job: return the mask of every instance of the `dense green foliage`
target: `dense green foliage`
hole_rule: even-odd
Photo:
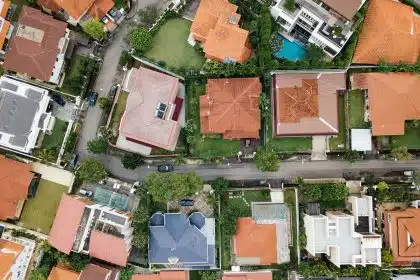
[[[199,271],[198,273],[200,277],[201,280],[217,280],[218,278],[218,271],[206,270],[208,271]]]
[[[296,0],[285,0],[285,2],[283,6],[288,10],[292,12],[296,10],[295,1]]]
[[[147,186],[148,190],[154,201],[161,202],[165,202],[174,200],[187,198],[198,192],[202,190],[204,182],[195,172],[190,172],[188,173],[166,173],[162,174],[158,173],[154,173],[148,176],[145,181],[145,185]]]
[[[138,154],[132,153],[125,153],[121,160],[122,164],[123,164],[124,168],[133,170],[140,166],[144,161],[142,156]]]
[[[253,58],[244,63],[239,64],[229,63],[223,63],[211,60],[205,62],[203,66],[203,71],[207,73],[205,74],[210,77],[238,77],[255,76],[259,76],[261,72],[257,65],[257,61]]]
[[[277,171],[280,165],[280,160],[279,160],[277,152],[273,149],[269,147],[259,147],[255,155],[255,160],[257,168],[264,172],[272,172]]]
[[[92,20],[82,25],[83,31],[91,37],[96,40],[102,40],[106,38],[106,34],[104,30],[104,24],[101,22],[95,19]]]
[[[212,188],[214,192],[215,197],[220,197],[224,193],[228,191],[230,182],[224,178],[222,177],[217,177],[211,184]]]
[[[138,28],[129,35],[129,41],[131,46],[137,51],[141,53],[147,52],[147,51],[151,49],[152,45],[152,35],[144,28]]]
[[[392,265],[393,261],[393,257],[391,253],[388,249],[383,248],[381,251],[381,258],[382,266],[385,268],[390,268]]]
[[[87,143],[87,148],[88,152],[96,154],[102,153],[106,153],[108,149],[109,144],[107,138],[103,137],[98,137],[98,138],[90,140]]]
[[[133,228],[133,239],[132,244],[143,252],[147,252],[148,242],[148,221],[151,214],[151,201],[150,197],[147,193],[146,189],[142,188],[138,191],[137,195],[140,201],[139,205],[133,214],[133,220],[132,224]]]
[[[124,50],[125,51],[122,51],[119,61],[119,65],[123,66],[133,61],[133,57],[132,56],[128,51]]]
[[[263,6],[260,13],[260,17],[258,19],[258,40],[257,49],[258,62],[261,69],[265,71],[271,69],[272,65],[271,52],[271,48],[270,43],[272,28],[272,21],[270,11],[267,6]]]
[[[385,191],[389,189],[389,187],[387,183],[383,181],[382,181],[378,183],[377,188],[379,192]]]
[[[303,186],[302,194],[303,192],[303,199],[307,201],[331,201],[342,200],[346,198],[348,194],[348,189],[345,184],[307,184]]]
[[[408,151],[408,148],[405,146],[398,146],[400,147],[396,147],[390,150],[390,156],[396,159],[397,160],[409,160],[413,157],[412,156]]]
[[[100,161],[99,161],[94,158],[85,158],[75,169],[75,173],[78,178],[79,179],[83,181],[90,182],[98,182],[106,177],[107,173],[106,169],[105,168]]]
[[[138,14],[140,17],[141,22],[145,24],[149,27],[151,27],[156,21],[159,16],[159,8],[157,4],[151,4],[153,5],[149,5],[144,8],[139,10],[138,13]]]
[[[120,280],[131,280],[134,273],[134,267],[133,267],[129,265],[124,267],[120,270]]]
[[[358,151],[352,150],[347,150],[344,155],[344,159],[350,162],[350,163],[354,163],[356,161],[360,159],[360,155]]]

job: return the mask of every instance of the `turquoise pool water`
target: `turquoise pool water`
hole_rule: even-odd
[[[295,42],[292,42],[287,39],[281,35],[277,35],[282,39],[283,39],[283,44],[281,49],[274,54],[275,57],[280,58],[286,59],[288,60],[295,61],[304,59],[305,55],[306,52],[304,48]]]

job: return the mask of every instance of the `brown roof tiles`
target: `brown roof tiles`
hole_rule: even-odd
[[[417,91],[420,87],[420,75],[415,75],[407,73],[365,73],[361,74],[353,74],[353,89],[367,89],[369,102],[369,117],[372,124],[372,136],[389,135],[403,135],[405,127],[404,125],[406,120],[420,119],[420,96]]]
[[[27,6],[23,6],[20,15],[17,28],[23,30],[28,27],[33,29],[29,33],[35,34],[33,39],[27,38],[31,35],[24,36],[14,35],[11,40],[10,45],[6,54],[4,64],[4,68],[10,71],[29,75],[31,77],[44,81],[49,81],[52,73],[56,58],[60,50],[59,45],[60,38],[64,37],[66,32],[67,24],[63,22],[56,20],[51,16],[44,14],[39,10]]]
[[[259,78],[253,78],[208,79],[206,87],[206,95],[200,96],[200,119],[201,133],[206,134],[223,134],[225,139],[252,138],[259,138],[260,120],[259,97],[262,91],[262,87]]]
[[[222,280],[272,280],[272,272],[270,271],[256,271],[254,272],[224,272],[223,275]]]
[[[107,13],[107,12],[111,10],[114,5],[114,1],[112,0],[96,0],[89,9],[88,12],[89,15],[94,18],[98,20],[102,19]]]
[[[204,51],[207,57],[218,61],[231,60],[238,62],[244,62],[249,59],[252,51],[251,46],[248,40],[248,31],[240,28],[238,24],[240,19],[240,15],[236,13],[238,7],[230,3],[226,0],[201,0],[199,8],[195,16],[191,29],[194,38],[204,44]]]
[[[101,266],[93,264],[88,264],[83,271],[82,271],[78,280],[108,280],[112,272],[111,270]]]
[[[79,278],[79,273],[74,271],[70,270],[62,265],[54,266],[49,275],[48,280],[78,280]]]
[[[420,51],[420,17],[415,15],[412,7],[403,4],[392,0],[371,0],[365,17],[362,31],[360,35],[353,59],[353,63],[360,64],[378,64],[382,58],[388,63],[395,64],[402,62],[413,64],[417,61]]]
[[[23,201],[27,199],[29,186],[34,176],[34,175],[31,171],[31,167],[27,164],[9,159],[2,155],[0,155],[0,220],[3,220],[16,218],[16,214],[19,201]]]
[[[320,0],[323,2],[348,20],[352,20],[355,15],[360,7],[362,2],[361,0]]]
[[[274,103],[274,108],[273,112],[274,118],[274,136],[289,136],[293,135],[297,136],[310,135],[329,135],[338,134],[338,90],[343,90],[346,88],[344,72],[286,72],[277,74],[273,77]]]

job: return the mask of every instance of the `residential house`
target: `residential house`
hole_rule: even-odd
[[[420,75],[405,73],[361,73],[352,75],[351,80],[353,89],[362,89],[363,95],[367,95],[366,103],[368,119],[371,123],[373,136],[404,135],[405,125],[405,121],[410,120],[420,120],[420,96],[417,94],[420,87]]]
[[[226,272],[223,272],[222,280],[271,280],[273,279],[271,271],[260,271],[240,272],[230,272],[224,271]]]
[[[363,28],[358,40],[353,59],[353,64],[378,64],[382,60],[390,64],[406,63],[413,64],[417,62],[420,51],[420,17],[414,13],[414,8],[397,1],[389,0],[371,0],[364,21]]]
[[[356,197],[349,196],[349,200],[352,205],[352,215],[336,211],[327,211],[325,215],[318,213],[313,215],[305,214],[304,219],[305,231],[307,238],[307,242],[306,249],[310,255],[317,256],[324,253],[335,266],[348,265],[354,266],[359,265],[363,266],[370,265],[381,265],[381,256],[382,240],[381,235],[374,233],[374,215],[372,205],[372,197],[368,196]]]
[[[5,56],[3,67],[10,72],[14,72],[20,76],[59,85],[63,76],[65,53],[68,45],[70,32],[66,23],[56,20],[51,16],[47,15],[36,9],[27,6],[23,6],[20,13],[16,28],[16,33],[12,38]]]
[[[153,147],[160,148],[171,151],[175,150],[181,127],[181,123],[184,123],[185,115],[183,105],[183,99],[181,95],[183,86],[177,78],[145,68],[132,68],[127,75],[123,85],[122,90],[128,93],[127,103],[124,114],[121,120],[119,130],[119,136],[117,142],[117,147],[146,155],[150,154]]]
[[[190,37],[197,41],[202,43],[205,55],[205,57],[211,59],[223,62],[237,62],[241,63],[248,60],[252,52],[252,48],[248,38],[249,32],[239,27],[239,23],[241,15],[236,12],[238,7],[227,0],[201,0],[193,22],[190,29],[191,33]]]
[[[132,276],[132,280],[188,280],[190,279],[189,275],[189,271],[185,270],[169,270],[165,271],[163,270],[155,274],[135,274]]]
[[[200,128],[202,134],[222,134],[225,139],[254,138],[259,138],[259,131],[261,127],[259,103],[259,97],[262,91],[262,86],[258,77],[251,78],[236,78],[214,79],[208,79],[206,86],[206,94],[200,97]]]
[[[0,155],[0,220],[17,220],[20,216],[25,202],[28,197],[28,191],[31,184],[34,179],[35,174],[31,172],[31,168],[29,164],[20,162],[7,158],[3,155]]]
[[[24,246],[20,244],[0,238],[0,279],[10,279],[14,276],[13,269],[17,262],[18,258],[23,251],[24,250]]]
[[[345,71],[324,71],[323,72],[313,71],[300,72],[298,71],[276,72],[273,73],[272,113],[273,113],[273,137],[292,136],[334,135],[339,134],[338,109],[338,97],[339,93],[346,90],[346,80]]]
[[[133,230],[131,226],[131,214],[107,206],[101,205],[78,196],[71,196],[64,194],[60,202],[59,206],[49,237],[49,243],[58,250],[66,254],[73,252],[88,254],[92,257],[117,265],[125,266],[130,253]]]
[[[270,7],[271,14],[287,35],[295,40],[305,45],[309,43],[314,44],[323,49],[325,54],[332,58],[336,56],[343,48],[353,33],[354,17],[357,12],[366,0],[296,0],[295,8],[292,12],[284,6],[286,0],[274,0]]]
[[[164,265],[168,267],[187,268],[200,268],[216,268],[215,257],[216,252],[215,245],[215,219],[206,217],[200,212],[196,212],[187,217],[182,213],[165,213],[157,212],[150,217],[149,224],[149,249],[148,256],[150,265]]]
[[[232,248],[232,263],[239,266],[254,265],[269,265],[290,262],[290,253],[289,246],[292,242],[290,218],[291,218],[288,206],[283,203],[269,202],[253,202],[251,206],[252,212],[252,217],[238,218],[236,226],[236,233],[233,237]]]
[[[90,263],[80,272],[78,272],[71,270],[65,266],[60,264],[56,266],[51,270],[48,280],[118,280],[120,273],[118,269],[112,268],[107,268],[101,265],[94,264]]]
[[[11,25],[9,17],[10,17],[10,3],[12,3],[8,0],[0,0],[0,56],[2,57],[5,53],[8,47],[10,38],[11,38],[13,31],[13,25]]]
[[[109,15],[115,4],[113,0],[87,0],[83,1],[73,0],[37,0],[38,4],[44,12],[51,14],[55,13],[55,14],[60,16],[70,24],[75,26],[78,24],[82,24],[93,19],[101,21],[105,24],[105,29],[109,31],[115,30],[118,20],[122,15],[123,10],[121,11],[116,10],[112,13],[114,16]]]
[[[1,76],[0,81],[0,146],[10,149],[25,153],[30,153],[37,145],[38,138],[41,132],[50,134],[55,123],[55,118],[48,110],[48,105],[51,99],[48,95],[48,91],[42,88],[30,85],[5,76]]]
[[[406,209],[385,211],[383,216],[385,240],[385,247],[390,249],[393,257],[393,266],[417,266],[420,255],[420,250],[417,241],[419,235],[420,237],[420,229],[418,226],[420,222],[420,208],[410,208]]]

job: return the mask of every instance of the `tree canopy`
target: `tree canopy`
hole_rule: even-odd
[[[142,156],[138,154],[132,153],[125,153],[121,160],[124,167],[124,168],[133,170],[140,166],[144,161]]]
[[[256,164],[258,169],[265,172],[270,172],[277,171],[279,167],[280,163],[280,161],[278,157],[277,152],[269,147],[260,147],[257,151],[255,157]]]
[[[345,198],[348,194],[348,189],[345,184],[307,184],[303,186],[303,192],[304,198],[308,201],[330,201],[341,200]]]
[[[88,140],[87,145],[88,152],[96,154],[102,153],[106,153],[108,149],[109,144],[107,139],[103,137],[99,137],[96,139]]]
[[[405,146],[401,146],[393,148],[390,152],[391,157],[395,158],[397,160],[409,160],[413,157],[412,156],[408,151],[408,148]]]
[[[211,185],[214,192],[214,195],[217,197],[221,196],[224,192],[228,191],[229,187],[229,181],[222,177],[218,177],[213,181]]]
[[[129,35],[129,41],[131,46],[138,51],[142,53],[147,52],[152,46],[152,37],[150,33],[144,28],[138,28]]]
[[[378,191],[383,192],[381,191],[385,191],[389,189],[389,187],[387,183],[383,181],[382,181],[378,183],[377,187]]]
[[[148,176],[145,181],[148,190],[154,201],[161,202],[165,202],[173,200],[187,198],[198,192],[202,190],[204,182],[195,172],[190,172],[188,173],[167,173],[163,174],[159,173],[154,173]]]
[[[159,16],[159,8],[157,4],[147,5],[144,9],[140,9],[138,12],[138,14],[140,17],[141,22],[145,24],[150,27],[151,26],[154,24]]]
[[[84,32],[94,39],[97,40],[102,40],[106,38],[106,34],[104,30],[104,24],[95,19],[92,20],[82,25]]]
[[[89,182],[98,182],[106,177],[107,173],[106,168],[102,165],[103,164],[94,158],[86,158],[76,167],[75,172],[76,176],[80,179]]]

